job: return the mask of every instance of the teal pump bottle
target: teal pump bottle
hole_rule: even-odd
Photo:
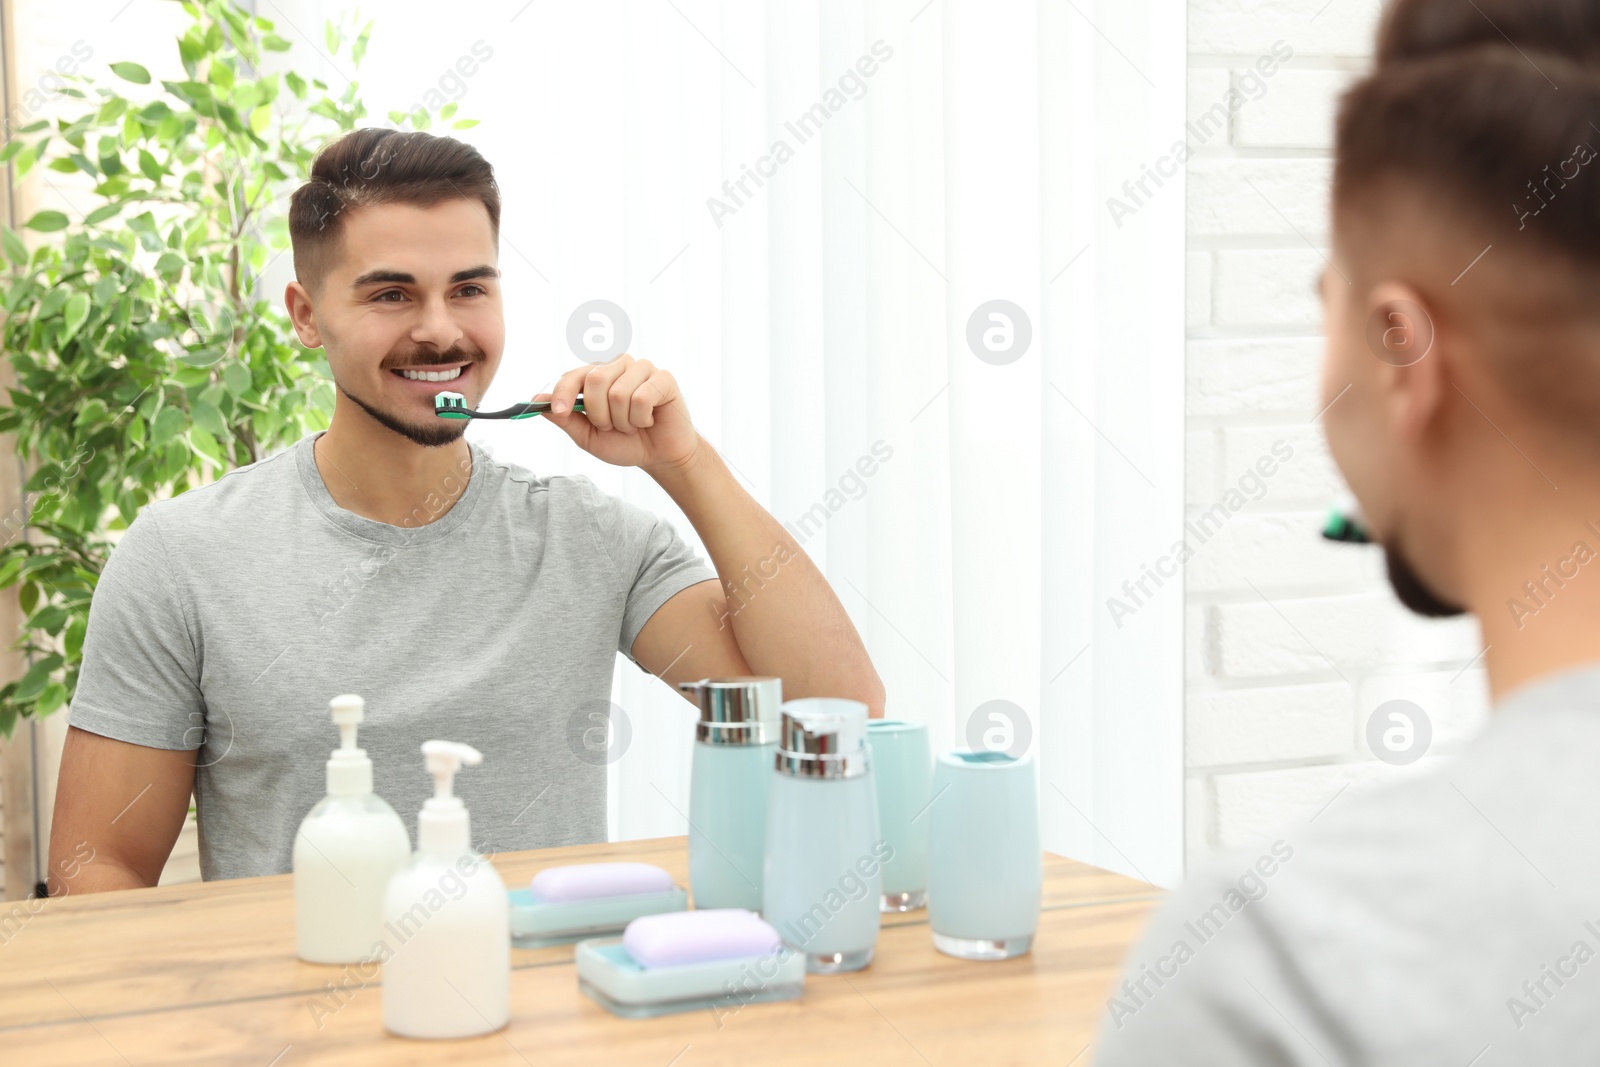
[[[786,702],[782,708],[768,813],[762,914],[789,947],[805,955],[807,973],[835,973],[862,969],[872,961],[879,931],[883,863],[893,858],[893,849],[880,837],[876,791],[867,744],[867,706],[855,700],[807,697]]]
[[[695,908],[739,908],[759,912],[762,902],[763,864],[768,795],[772,777],[778,715],[782,700],[780,679],[769,677],[707,679],[678,685],[680,690],[691,695],[700,710],[691,764],[689,851],[690,883]]]

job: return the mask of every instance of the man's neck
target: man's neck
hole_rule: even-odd
[[[1491,693],[1496,703],[1512,690],[1546,675],[1588,664],[1600,666],[1600,504],[1585,508],[1580,501],[1600,501],[1600,497],[1563,481],[1560,502],[1566,506],[1535,517],[1524,511],[1514,529],[1508,521],[1476,547],[1483,570],[1468,599],[1481,624]],[[1517,509],[1506,509],[1508,519]]]
[[[315,438],[313,455],[329,495],[339,507],[369,519],[401,527],[420,527],[437,520],[450,510],[465,490],[472,474],[471,448],[464,438],[440,447],[425,447],[403,438],[352,405],[346,409],[342,395],[328,431]]]

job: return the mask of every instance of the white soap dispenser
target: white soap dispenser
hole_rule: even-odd
[[[475,766],[483,760],[480,753],[468,745],[433,739],[421,745],[427,770],[435,779],[435,795],[426,801],[419,815],[417,853],[390,881],[384,900],[385,932],[393,949],[383,964],[382,997],[384,1026],[393,1034],[416,1038],[461,1038],[494,1032],[509,1022],[510,942],[508,893],[495,868],[470,848],[468,810],[452,792],[453,776],[462,765]]]
[[[373,793],[373,765],[363,749],[356,747],[356,727],[364,718],[364,700],[349,693],[330,700],[332,720],[339,728],[342,743],[326,763],[327,794],[305,817],[294,840],[292,859],[298,957],[312,963],[358,963],[379,955],[384,893],[390,880],[410,855],[410,839],[403,821],[389,805]]]

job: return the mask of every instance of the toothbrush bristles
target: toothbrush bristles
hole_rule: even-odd
[[[464,394],[445,391],[436,394],[435,401],[436,413],[443,417],[460,418],[468,417]]]

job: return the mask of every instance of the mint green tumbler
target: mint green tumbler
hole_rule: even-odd
[[[867,733],[879,806],[879,831],[892,856],[882,864],[881,912],[904,912],[924,907],[927,902],[929,835],[929,805],[932,798],[933,763],[926,725],[901,720],[868,720]]]
[[[934,801],[930,810],[929,921],[936,949],[948,955],[975,960],[1005,959],[1029,952],[1037,927],[1042,887],[1042,861],[1035,762],[1031,754],[1018,760],[1004,752],[944,752],[934,766]]]

